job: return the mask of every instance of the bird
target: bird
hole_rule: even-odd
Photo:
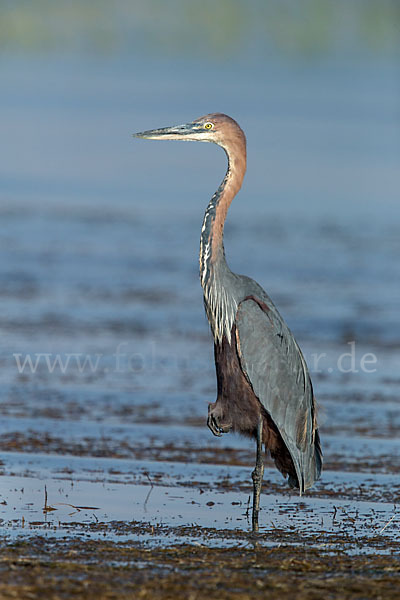
[[[211,113],[186,124],[134,133],[134,137],[155,140],[176,140],[209,142],[219,145],[226,153],[228,166],[225,177],[207,205],[201,230],[199,260],[205,310],[213,335],[217,385],[217,400],[208,406],[207,426],[216,437],[232,431],[256,439],[256,461],[252,476],[253,486],[252,531],[259,532],[260,497],[264,470],[264,447],[292,488],[298,488],[300,495],[312,486],[320,476],[323,461],[316,415],[316,406],[310,374],[304,357],[292,333],[272,301],[262,287],[251,278],[233,273],[226,260],[223,239],[224,226],[229,206],[241,188],[246,169],[246,136],[234,118],[221,113]]]

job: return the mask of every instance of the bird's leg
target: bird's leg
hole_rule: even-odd
[[[207,424],[210,429],[214,435],[220,437],[224,433],[228,433],[232,427],[232,423],[225,418],[224,413],[224,408],[221,402],[217,400],[215,403],[209,404],[208,409],[208,415]]]
[[[253,501],[252,524],[253,532],[258,532],[259,528],[258,521],[260,498],[264,469],[262,444],[263,422],[263,418],[260,413],[257,429],[257,446],[256,465],[254,471],[252,472],[253,486]]]

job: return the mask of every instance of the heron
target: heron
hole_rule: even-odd
[[[246,136],[236,121],[223,113],[211,113],[182,125],[155,129],[133,134],[135,137],[153,140],[176,140],[210,142],[222,147],[227,156],[228,166],[225,176],[206,208],[201,231],[199,262],[205,309],[213,337],[217,384],[217,400],[209,404],[207,424],[212,433],[219,437],[231,430],[256,440],[256,463],[252,473],[253,489],[252,528],[255,533],[259,531],[260,496],[264,471],[263,445],[292,488],[298,488],[300,495],[319,478],[322,467],[322,454],[316,416],[316,406],[311,379],[303,354],[292,333],[270,298],[261,286],[249,277],[233,273],[227,264],[223,241],[224,224],[230,204],[241,188],[246,169]]]

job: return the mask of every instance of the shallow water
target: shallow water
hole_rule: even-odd
[[[232,530],[236,541],[247,542],[251,514],[248,469],[232,466],[136,461],[108,459],[53,457],[12,453],[6,455],[8,465],[13,463],[12,476],[2,475],[3,488],[0,512],[4,538],[10,540],[41,534],[63,538],[67,535],[84,535],[95,539],[106,534],[109,540],[136,540],[152,545],[169,545],[173,542],[186,543],[209,543],[213,546],[229,547],[233,540],[226,532]],[[382,500],[393,491],[394,480],[389,476],[377,477],[377,481],[367,475],[348,476],[326,472],[324,486],[318,484],[316,493],[301,498],[284,490],[274,470],[267,469],[265,479],[270,488],[277,492],[264,496],[260,520],[260,541],[269,545],[276,543],[275,534],[288,534],[285,543],[329,546],[330,550],[364,553],[395,551],[400,535],[399,520],[400,514],[391,501]]]

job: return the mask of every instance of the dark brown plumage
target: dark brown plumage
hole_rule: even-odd
[[[224,335],[222,342],[214,344],[214,351],[217,380],[217,398],[216,402],[209,404],[209,410],[208,425],[213,433],[217,436],[232,431],[257,439],[257,426],[261,414],[263,421],[262,438],[265,450],[270,452],[276,466],[284,476],[289,475],[291,482],[298,487],[298,481],[293,461],[281,436],[275,424],[254,393],[250,383],[243,373],[238,355],[236,326],[233,326],[230,343]]]

